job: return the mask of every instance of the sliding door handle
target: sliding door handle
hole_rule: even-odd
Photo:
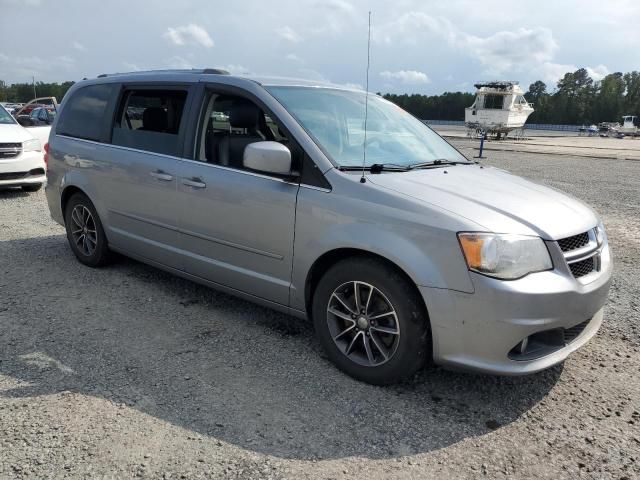
[[[173,180],[173,176],[164,172],[160,170],[156,171],[154,171],[150,172],[150,175],[158,180],[163,181],[171,181]]]
[[[202,182],[201,179],[197,178],[187,179],[183,178],[182,181],[183,185],[191,187],[195,189],[202,189],[206,188],[206,183]]]

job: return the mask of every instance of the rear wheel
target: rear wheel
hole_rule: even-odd
[[[42,184],[40,183],[36,184],[24,185],[21,187],[23,191],[28,192],[35,192],[39,191],[42,187]]]
[[[91,267],[97,267],[102,266],[108,263],[110,259],[110,254],[105,234],[101,223],[95,208],[86,195],[80,193],[76,193],[68,200],[65,210],[65,222],[68,241],[73,252],[79,261],[84,264]]]
[[[392,267],[374,259],[357,258],[342,261],[330,268],[319,282],[314,294],[313,305],[313,318],[318,338],[333,363],[339,368],[356,379],[379,385],[395,383],[414,374],[432,354],[428,318],[414,285]]]

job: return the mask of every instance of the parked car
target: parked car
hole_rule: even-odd
[[[0,187],[21,187],[26,191],[33,192],[40,189],[45,180],[45,165],[40,141],[33,136],[14,119],[4,107],[0,106]]]
[[[39,108],[45,107],[45,105],[36,103],[31,103],[33,104],[28,104],[14,111],[14,114],[16,117],[21,116],[30,116],[31,113],[34,109]]]
[[[483,372],[512,375],[536,372],[560,362],[594,336],[601,325],[613,268],[605,229],[595,212],[575,198],[500,170],[470,161],[422,122],[377,95],[317,83],[236,77],[217,70],[118,74],[76,83],[65,97],[49,140],[48,201],[52,217],[66,228],[70,247],[79,261],[94,268],[107,263],[113,250],[195,281],[302,318],[312,318],[319,340],[331,361],[358,380],[384,385],[414,374],[426,361]]]
[[[45,107],[36,107],[30,111],[29,115],[21,115],[17,116],[16,120],[24,127],[36,126],[42,126],[51,125],[55,119],[56,111]]]

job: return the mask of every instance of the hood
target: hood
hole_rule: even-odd
[[[446,210],[473,222],[487,232],[538,235],[547,240],[554,240],[581,233],[596,226],[598,221],[595,212],[582,202],[566,194],[511,174],[499,169],[474,164],[449,166],[442,168],[423,169],[410,172],[397,172],[368,175],[367,179],[372,183]]]
[[[0,143],[20,143],[35,137],[25,129],[25,128],[18,124],[0,124]]]

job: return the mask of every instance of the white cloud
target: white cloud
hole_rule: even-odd
[[[461,30],[445,18],[432,16],[422,12],[408,12],[389,22],[383,24],[374,30],[373,41],[397,49],[402,44],[416,45],[429,44],[436,39],[443,42],[456,52],[478,62],[483,67],[482,76],[504,76],[516,78],[523,75],[540,78],[546,82],[556,83],[565,73],[575,71],[578,67],[572,64],[556,63],[555,59],[559,46],[550,28],[542,27],[522,27],[512,30],[501,30],[486,36],[474,35]],[[586,67],[593,80],[600,80],[610,72],[604,64],[593,67]],[[387,79],[394,78],[389,73],[382,76]]]
[[[184,26],[173,27],[169,27],[163,36],[171,43],[178,46],[195,45],[210,48],[214,46],[214,42],[204,28],[198,25],[192,23]]]
[[[561,64],[549,62],[542,63],[538,72],[542,80],[548,83],[553,84],[557,83],[567,72],[574,72],[581,67],[571,64]],[[604,65],[601,64],[595,67],[585,67],[590,77],[595,81],[600,81],[607,75],[610,73],[609,69]]]
[[[430,82],[429,77],[424,73],[419,71],[413,70],[403,70],[392,72],[387,70],[380,73],[380,76],[388,80],[395,80],[399,81],[404,84],[410,85],[425,84]]]
[[[77,50],[83,52],[87,51],[87,48],[82,44],[79,42],[75,41],[73,42],[72,43],[72,47]]]
[[[599,81],[603,79],[603,78],[611,73],[608,68],[604,65],[601,64],[595,67],[586,67],[587,72],[588,72],[590,77],[594,79],[594,81]]]
[[[436,34],[445,40],[448,38],[447,32],[453,33],[454,27],[446,19],[438,17],[437,18],[421,12],[406,12],[390,22],[374,25],[372,32],[372,40],[379,43],[392,44],[397,42],[409,44],[416,44],[424,41],[425,34]]]
[[[275,30],[276,34],[283,39],[293,43],[297,43],[302,40],[301,36],[294,30],[288,26],[283,26]]]
[[[389,45],[401,43],[410,44],[430,44],[435,39],[446,42],[449,46],[475,59],[493,72],[500,73],[529,65],[534,66],[552,59],[558,47],[550,29],[541,27],[531,28],[521,27],[512,31],[502,30],[485,37],[470,34],[460,30],[447,19],[433,16],[420,12],[408,12],[374,30],[373,41]]]
[[[521,71],[530,66],[535,66],[552,60],[558,47],[550,29],[540,27],[531,29],[522,27],[512,31],[501,31],[487,37],[481,37],[459,32],[454,35],[454,42],[457,47],[467,51],[487,68],[498,73],[511,72],[515,70]]]
[[[545,82],[554,84],[568,72],[572,72],[577,69],[576,65],[553,63],[555,62],[543,62],[539,67],[536,72],[539,78]]]

